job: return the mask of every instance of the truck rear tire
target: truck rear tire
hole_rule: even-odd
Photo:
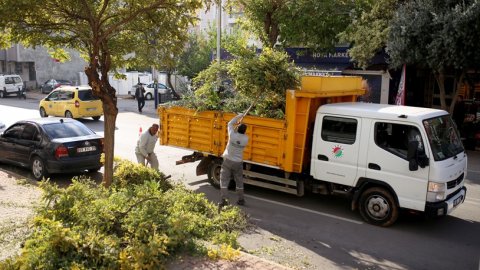
[[[210,163],[208,169],[208,173],[207,173],[210,184],[214,186],[216,188],[220,188],[220,175],[222,160],[220,159],[213,159]]]
[[[394,198],[391,193],[387,190],[383,188],[379,187],[373,187],[366,190],[361,194],[360,199],[360,213],[363,219],[369,223],[373,224],[378,226],[387,227],[393,224],[397,219],[399,215],[399,208]]]

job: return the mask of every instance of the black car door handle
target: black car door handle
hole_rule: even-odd
[[[318,157],[317,155],[318,160],[328,161],[329,160],[327,156],[319,154]]]
[[[381,170],[381,167],[378,165],[374,163],[369,163],[368,166],[369,169],[377,170]]]

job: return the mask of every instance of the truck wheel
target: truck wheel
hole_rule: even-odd
[[[379,187],[375,187],[367,189],[363,192],[360,198],[360,213],[363,219],[372,224],[380,226],[385,227],[392,225],[397,219],[399,214],[399,208],[394,198],[390,192],[383,188]]]
[[[6,92],[1,90],[0,91],[0,98],[5,98],[6,96]]]
[[[45,178],[48,177],[49,174],[46,169],[45,164],[41,158],[37,156],[34,156],[31,163],[31,170],[34,177],[37,181],[39,181],[43,179],[45,176]]]
[[[220,188],[220,175],[222,160],[220,159],[215,159],[211,161],[208,170],[208,179],[211,184],[212,185],[216,188]]]

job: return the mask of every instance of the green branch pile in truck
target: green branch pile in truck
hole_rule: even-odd
[[[276,119],[246,116],[243,121],[248,127],[249,143],[244,150],[244,183],[302,196],[306,190],[314,193],[347,195],[352,201],[352,209],[359,209],[361,215],[367,222],[382,226],[388,226],[394,223],[398,217],[400,208],[422,212],[434,216],[445,216],[465,200],[466,192],[464,182],[467,160],[458,132],[447,112],[435,109],[355,102],[358,96],[364,94],[360,77],[302,77],[300,90],[286,90],[286,119]],[[199,112],[181,107],[160,108],[158,110],[161,121],[160,144],[194,150],[193,154],[182,158],[178,163],[201,160],[197,167],[197,175],[208,174],[209,181],[215,186],[219,186],[221,157],[228,139],[227,123],[235,114],[218,111]]]

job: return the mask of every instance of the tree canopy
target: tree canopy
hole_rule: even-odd
[[[444,80],[446,71],[452,71],[455,75],[455,79],[453,95],[454,98],[449,111],[453,110],[458,89],[457,85],[465,78],[468,69],[478,69],[480,65],[480,48],[478,44],[480,40],[480,2],[473,0],[447,0],[443,1],[429,0],[417,0],[404,2],[396,12],[390,26],[390,32],[387,44],[387,51],[390,55],[392,67],[399,66],[403,64],[416,64],[433,70],[440,92],[441,108],[447,109]]]
[[[158,58],[150,59],[148,51],[154,49],[159,51],[158,55],[171,53],[182,48],[187,37],[187,27],[196,20],[195,14],[208,0],[88,0],[81,1],[69,0],[46,0],[42,1],[32,0],[1,0],[0,5],[0,29],[11,34],[11,42],[21,42],[28,46],[44,46],[52,49],[71,48],[79,51],[88,63],[85,71],[93,91],[103,102],[105,130],[105,166],[104,183],[108,186],[112,181],[114,134],[116,118],[118,112],[116,92],[109,82],[108,73],[122,67],[126,67],[144,61],[150,61],[152,65],[157,65]]]
[[[365,0],[363,1],[358,1],[358,5],[352,14],[353,18],[351,24],[347,27],[345,31],[340,34],[341,40],[350,43],[349,55],[361,68],[366,68],[373,57],[386,46],[390,28],[390,21],[392,20],[398,5],[398,0]]]
[[[354,6],[353,1],[315,0],[230,0],[229,4],[235,11],[235,8],[242,10],[244,15],[243,25],[257,36],[262,41],[263,45],[271,48],[275,46],[277,42],[283,46],[302,46],[320,50],[327,50],[333,48],[338,42],[337,34],[345,29],[350,21],[350,15],[351,11]]]

